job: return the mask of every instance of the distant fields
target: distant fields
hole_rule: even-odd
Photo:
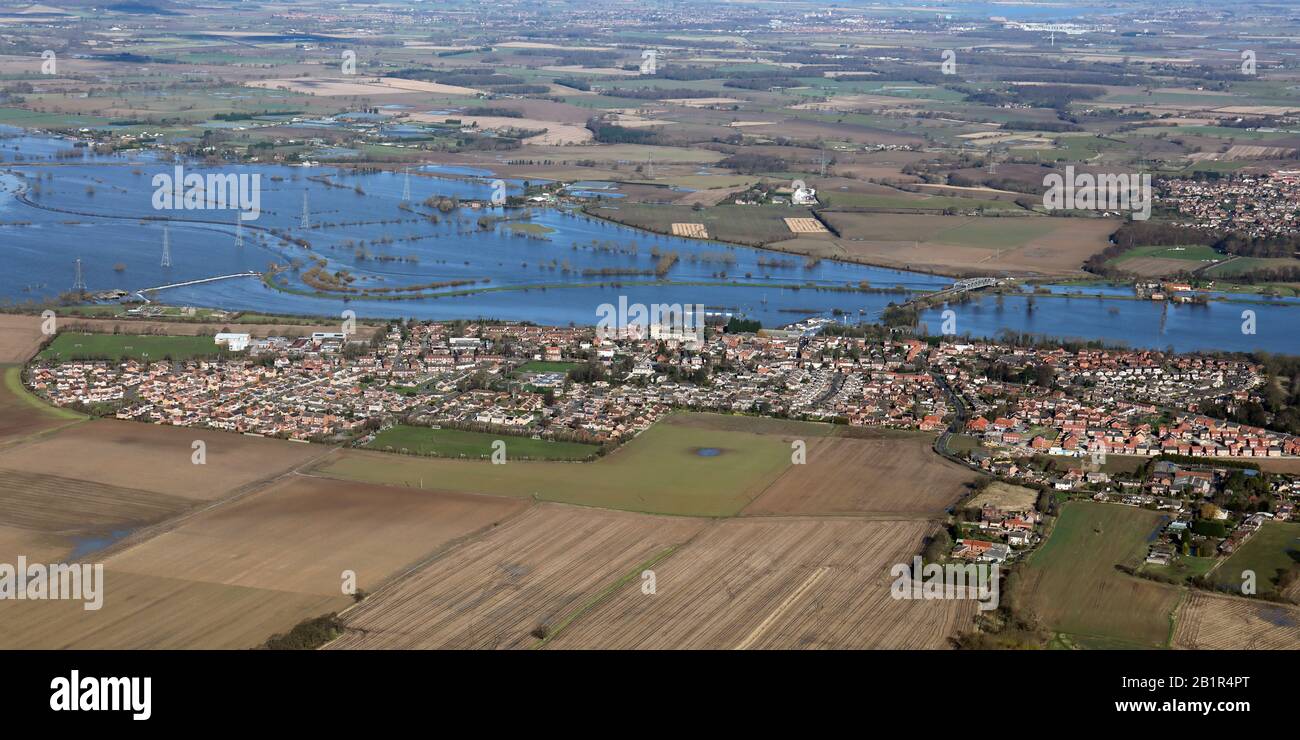
[[[926,267],[944,272],[1008,270],[1029,274],[1056,275],[1080,274],[1083,262],[1107,246],[1109,236],[1118,225],[1111,219],[1043,216],[964,216],[954,215],[823,211],[821,215],[841,235],[822,244],[807,242],[797,252],[891,267]],[[795,247],[781,246],[792,252]]]
[[[592,215],[657,233],[671,234],[673,223],[702,223],[710,237],[720,240],[755,246],[794,238],[784,219],[788,217],[807,217],[811,211],[803,207],[719,205],[696,212],[690,206],[626,204],[614,206],[594,206],[587,209]]]
[[[396,425],[378,434],[366,447],[370,449],[396,451],[406,450],[413,454],[446,457],[490,458],[496,440],[504,441],[507,459],[552,460],[584,460],[594,455],[599,449],[597,445],[496,434],[450,429],[437,429],[404,425]]]
[[[60,333],[46,349],[39,353],[38,358],[46,360],[101,359],[119,360],[127,358],[155,361],[167,359],[182,360],[198,357],[217,356],[225,353],[224,349],[217,345],[211,336],[172,336]]]
[[[1180,599],[1178,589],[1127,575],[1114,569],[1118,563],[1136,567],[1144,560],[1149,539],[1168,517],[1158,513],[1126,506],[1089,502],[1072,502],[1065,505],[1046,543],[1026,560],[1018,587],[1021,602],[1042,620],[1048,628],[1066,635],[1070,643],[1097,648],[1160,648],[1167,645],[1170,634],[1170,616]]]

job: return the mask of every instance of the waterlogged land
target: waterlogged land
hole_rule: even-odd
[[[267,274],[262,278],[237,278],[146,293],[152,301],[271,313],[334,316],[351,309],[361,318],[491,318],[529,320],[540,324],[594,323],[601,303],[704,303],[709,311],[738,313],[776,327],[815,314],[873,321],[889,303],[948,286],[949,279],[933,275],[824,260],[811,261],[758,249],[649,233],[556,208],[512,209],[453,207],[460,200],[489,201],[493,189],[489,173],[446,173],[443,168],[416,169],[410,177],[411,200],[404,202],[405,174],[398,172],[359,173],[333,167],[227,166],[220,171],[259,176],[261,212],[242,227],[242,246],[237,245],[234,210],[154,210],[152,176],[175,170],[146,154],[122,157],[88,155],[50,166],[39,159],[71,147],[70,141],[26,136],[42,145],[0,174],[0,236],[11,269],[0,275],[0,295],[15,303],[49,300],[73,287],[74,261],[80,258],[90,291],[142,289],[252,271]],[[1102,291],[1104,298],[985,298],[954,306],[958,333],[992,337],[1005,330],[1183,350],[1258,350],[1300,353],[1300,335],[1283,330],[1300,307],[1281,301],[1184,306],[1116,299],[1132,294]],[[922,322],[937,332],[945,306],[922,312]],[[1256,333],[1242,332],[1242,310],[1256,311]],[[164,226],[170,246],[171,267],[161,265]],[[203,175],[215,170],[190,163],[185,171]],[[859,220],[897,218],[888,214],[855,214]]]

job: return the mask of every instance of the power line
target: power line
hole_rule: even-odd
[[[79,258],[75,260],[75,277],[73,289],[74,291],[85,292],[87,288],[84,279],[81,259]]]
[[[310,229],[309,202],[309,191],[304,190],[303,195],[303,200],[301,220],[301,228],[306,229]]]

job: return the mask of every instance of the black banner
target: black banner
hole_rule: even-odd
[[[10,719],[36,721],[43,729],[72,724],[118,724],[131,729],[249,727],[268,716],[279,724],[349,731],[376,721],[427,721],[432,713],[449,721],[477,717],[497,729],[608,720],[622,713],[631,725],[653,727],[658,716],[671,729],[696,716],[712,724],[773,730],[772,722],[813,727],[832,720],[888,718],[919,728],[1013,727],[1046,722],[1064,730],[1076,721],[1121,727],[1223,723],[1289,714],[1296,687],[1295,653],[1195,652],[648,652],[214,652],[34,652],[5,652],[0,687]]]

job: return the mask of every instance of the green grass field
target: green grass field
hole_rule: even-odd
[[[1285,258],[1264,258],[1242,257],[1210,268],[1205,271],[1206,276],[1228,278],[1244,275],[1252,272],[1279,269],[1293,269],[1300,268],[1300,260]]]
[[[536,440],[531,438],[451,429],[436,429],[403,425],[396,425],[378,434],[366,447],[370,449],[400,451],[404,449],[413,454],[446,457],[490,458],[495,440],[505,441],[507,459],[552,460],[586,460],[599,450],[597,445],[547,440]]]
[[[1209,571],[1218,560],[1213,557],[1180,556],[1168,566],[1149,564],[1143,564],[1142,572],[1166,578],[1176,579],[1184,582],[1192,578],[1202,576]]]
[[[414,457],[351,450],[323,465],[316,473],[332,477],[378,483],[519,497],[527,496],[550,501],[654,513],[713,517],[734,515],[760,493],[790,464],[791,445],[782,432],[766,434],[710,428],[718,425],[699,423],[702,415],[682,414],[666,418],[611,454],[589,463],[517,462],[497,466],[488,462]],[[722,453],[708,458],[697,453],[701,448],[717,448]]]
[[[579,366],[579,363],[550,361],[541,361],[535,360],[526,362],[517,369],[518,372],[527,373],[544,373],[567,372],[571,369]]]
[[[1249,541],[1230,556],[1213,574],[1212,579],[1216,585],[1237,589],[1243,584],[1242,575],[1244,571],[1255,571],[1257,594],[1264,595],[1277,594],[1277,589],[1274,580],[1279,569],[1290,569],[1300,562],[1300,523],[1282,522],[1267,522]]]
[[[1124,252],[1115,262],[1120,263],[1137,258],[1150,258],[1173,259],[1197,262],[1213,260],[1224,260],[1226,256],[1205,245],[1195,245],[1193,246],[1143,246]]]
[[[1127,575],[1115,569],[1120,564],[1136,567],[1144,560],[1150,536],[1160,528],[1167,517],[1155,512],[1125,506],[1090,502],[1071,502],[1065,505],[1047,542],[1026,561],[1018,599],[1040,617],[1048,628],[1067,635],[1071,643],[1084,647],[1105,648],[1117,647],[1158,648],[1168,645],[1171,614],[1179,599],[1178,589]]]
[[[182,360],[196,357],[217,356],[225,353],[224,349],[217,346],[211,336],[155,336],[100,334],[61,333],[37,358],[48,360],[100,359],[118,360],[128,358],[154,361],[167,359]]]

